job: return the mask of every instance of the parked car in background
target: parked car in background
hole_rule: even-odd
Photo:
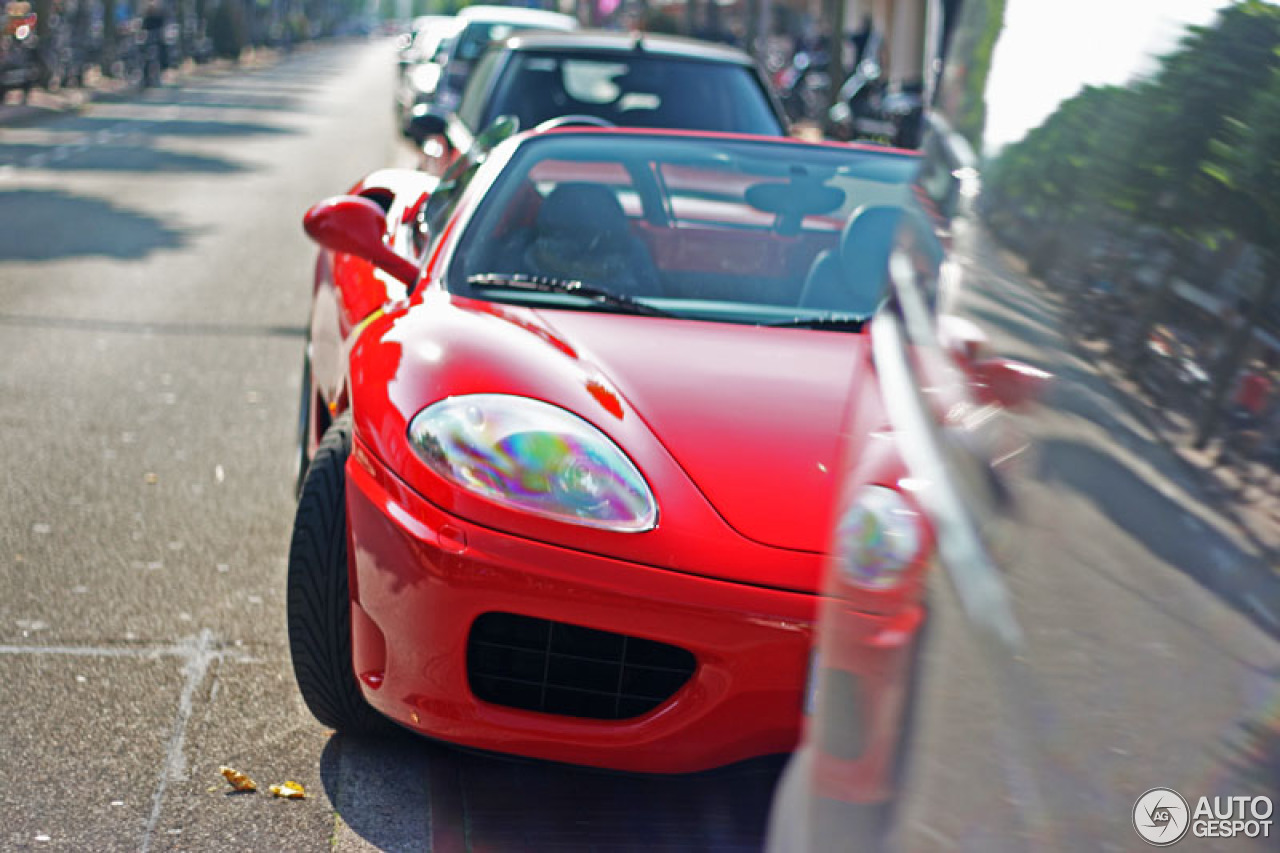
[[[458,18],[451,16],[425,16],[416,20],[421,26],[414,31],[409,44],[400,54],[398,60],[398,76],[395,95],[397,116],[403,121],[416,105],[430,102],[435,96],[442,78],[450,39],[457,34],[462,25]]]
[[[456,17],[451,15],[423,15],[414,19],[409,31],[400,36],[397,41],[397,66],[402,76],[412,64],[433,59],[441,39],[449,27],[456,25]]]
[[[349,733],[378,728],[389,719],[413,731],[475,748],[630,771],[683,773],[792,749],[798,735],[840,449],[847,441],[896,471],[865,328],[879,304],[894,231],[910,201],[914,154],[762,136],[577,127],[524,132],[499,144],[480,165],[440,182],[412,170],[383,171],[310,210],[305,227],[323,248],[316,272],[303,417],[307,460],[289,565],[289,630],[296,678],[307,705],[323,723]],[[872,508],[914,544],[900,543],[872,582],[886,606],[917,607],[933,539],[907,493],[897,492]],[[910,660],[870,648],[878,713],[862,720],[867,741],[890,743]],[[920,621],[892,626],[874,609],[862,615],[862,637],[894,629],[907,647]],[[841,428],[850,409],[863,414],[858,437]]]
[[[423,147],[424,169],[439,173],[500,117],[513,118],[515,128],[529,129],[554,120],[610,126],[665,128],[782,136],[788,124],[764,77],[749,54],[730,47],[669,36],[593,31],[573,33],[532,33],[513,37],[494,47],[482,58],[455,112],[448,114],[435,105],[417,109],[406,127],[406,134]]]
[[[425,98],[446,114],[455,109],[476,64],[489,45],[524,30],[544,30],[567,31],[577,29],[579,25],[575,17],[553,12],[519,7],[478,5],[464,8],[457,14],[458,30],[437,49],[435,61],[443,70],[433,90]]]

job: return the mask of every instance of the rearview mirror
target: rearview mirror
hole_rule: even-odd
[[[403,130],[404,135],[421,147],[431,137],[445,134],[447,126],[446,117],[434,111],[427,105],[420,104],[414,107],[407,120]]]
[[[304,230],[318,244],[327,249],[360,257],[410,287],[417,281],[418,269],[414,263],[398,254],[387,245],[384,238],[387,226],[385,212],[377,203],[364,197],[347,195],[335,197],[319,202],[308,210],[303,219]]]

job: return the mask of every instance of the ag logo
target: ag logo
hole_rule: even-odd
[[[1166,788],[1154,788],[1145,792],[1135,803],[1133,811],[1133,825],[1143,840],[1155,846],[1169,846],[1181,839],[1186,833],[1190,824],[1190,814],[1186,800],[1174,790]]]

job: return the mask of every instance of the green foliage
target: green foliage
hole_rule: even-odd
[[[1044,124],[1030,132],[1022,142],[1009,148],[991,167],[986,178],[993,192],[1016,201],[1028,213],[1057,220],[1071,219],[1091,211],[1101,201],[1123,210],[1130,207],[1122,194],[1126,160],[1116,155],[1123,152],[1131,135],[1138,95],[1131,90],[1119,87],[1090,87],[1062,104]]]
[[[968,0],[961,8],[961,15],[948,64],[948,79],[944,84],[944,92],[951,91],[951,109],[947,111],[953,128],[963,136],[977,152],[981,150],[986,118],[986,105],[985,92],[995,47],[1004,23],[1006,0]]]
[[[1255,244],[1275,247],[1280,241],[1280,65],[1278,52],[1272,59],[1273,72],[1264,78],[1264,87],[1256,92],[1243,119],[1230,119],[1224,123],[1220,137],[1211,142],[1208,156],[1202,166],[1202,171],[1223,210],[1243,236]]]
[[[1277,245],[1280,234],[1280,37],[1280,7],[1261,0],[1242,0],[1223,9],[1211,25],[1190,28],[1175,50],[1161,58],[1154,77],[1122,87],[1089,88],[1065,102],[1041,125],[1019,142],[1006,148],[988,171],[987,184],[995,197],[1043,221],[1056,222],[1087,218],[1107,209],[1185,235],[1239,236],[1265,247]]]

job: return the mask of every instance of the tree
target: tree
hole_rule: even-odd
[[[968,0],[960,6],[960,19],[955,28],[954,44],[950,47],[946,71],[941,87],[941,110],[947,116],[952,128],[963,136],[976,151],[981,151],[986,118],[986,87],[995,47],[1004,24],[1006,0]]]
[[[1151,84],[1141,86],[1142,115],[1126,158],[1132,167],[1124,179],[1131,203],[1141,216],[1154,224],[1186,232],[1205,227],[1212,205],[1221,200],[1221,186],[1202,168],[1249,110],[1256,94],[1265,85],[1280,45],[1280,8],[1262,0],[1247,0],[1224,8],[1212,25],[1189,28],[1177,49],[1160,60],[1160,69]]]
[[[1246,241],[1264,249],[1269,280],[1214,369],[1214,392],[1200,415],[1197,442],[1206,443],[1246,351],[1256,324],[1276,295],[1280,269],[1276,247],[1280,245],[1280,186],[1276,158],[1280,142],[1280,7],[1261,0],[1242,0],[1224,8],[1210,25],[1190,28],[1177,47],[1161,59],[1154,77],[1122,88],[1088,89],[1060,105],[1044,124],[1001,153],[986,177],[994,196],[1035,222],[1047,237],[1029,260],[1040,270],[1054,262],[1053,239],[1070,222],[1095,218],[1100,212],[1115,211],[1173,237],[1175,247],[1188,247],[1198,240]],[[1173,277],[1166,275],[1162,284],[1146,295],[1128,351],[1130,360],[1137,359]]]
[[[1213,142],[1210,158],[1201,169],[1210,186],[1217,218],[1242,237],[1261,249],[1264,260],[1265,280],[1260,292],[1252,295],[1249,309],[1242,319],[1239,330],[1215,367],[1214,391],[1204,407],[1197,424],[1196,446],[1204,446],[1212,435],[1223,404],[1252,342],[1254,329],[1280,291],[1280,72],[1279,47],[1273,50],[1266,86],[1255,94],[1244,118],[1230,120],[1224,128],[1223,138]]]

